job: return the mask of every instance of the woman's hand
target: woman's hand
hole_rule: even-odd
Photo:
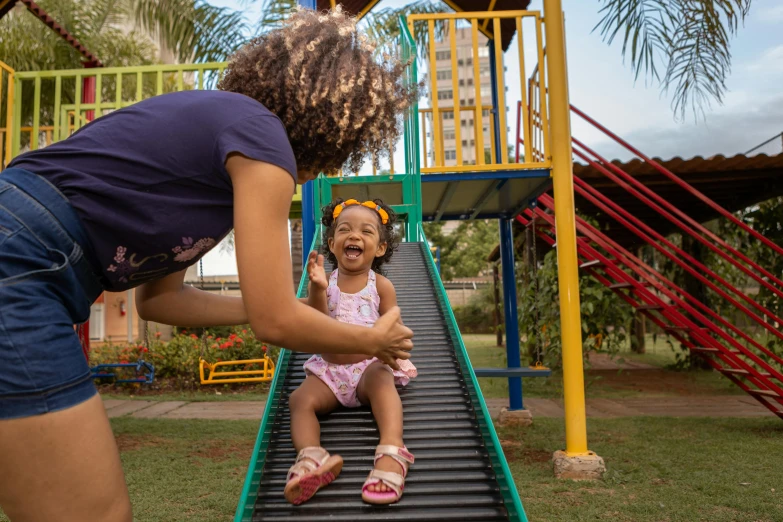
[[[307,271],[311,286],[311,290],[326,291],[328,284],[328,280],[325,273],[324,264],[324,255],[319,255],[316,251],[312,251],[309,255],[307,263]]]
[[[395,306],[389,310],[378,319],[372,329],[377,335],[377,340],[370,355],[377,358],[395,370],[399,370],[399,366],[396,361],[399,359],[407,360],[411,357],[410,352],[414,346],[411,340],[414,332],[402,324],[399,307]]]

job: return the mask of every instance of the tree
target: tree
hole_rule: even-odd
[[[474,220],[462,222],[450,235],[443,235],[443,223],[425,223],[424,228],[426,237],[431,245],[441,247],[441,276],[443,280],[451,280],[462,277],[475,277],[488,270],[487,253],[497,244],[499,233],[496,220]]]
[[[156,45],[163,44],[182,62],[206,62],[223,60],[244,42],[245,21],[241,13],[211,5],[204,0],[92,0],[88,2],[77,0],[39,0],[39,4],[60,24],[89,49],[107,66],[145,65],[155,61]],[[13,68],[21,71],[78,68],[82,68],[82,59],[79,53],[25,9],[19,7],[0,20],[0,57]]]

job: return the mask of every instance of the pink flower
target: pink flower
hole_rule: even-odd
[[[111,272],[115,272],[117,269],[117,267],[116,266],[112,264],[113,265],[109,265],[109,268],[108,266],[107,271]]]
[[[191,334],[190,337],[194,339],[198,339],[198,336],[195,334]]]

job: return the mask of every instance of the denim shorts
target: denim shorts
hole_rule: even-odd
[[[42,178],[25,170],[10,168],[0,173],[0,419],[27,417],[65,409],[85,401],[96,394],[89,367],[74,326],[89,320],[91,305],[103,290],[100,279],[95,275],[86,257],[91,254],[88,239],[78,217],[66,198],[52,185]]]

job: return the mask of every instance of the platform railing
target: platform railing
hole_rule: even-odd
[[[539,11],[516,11],[443,13],[410,15],[405,20],[408,30],[402,34],[402,47],[413,49],[412,56],[416,56],[416,45],[411,36],[419,24],[425,24],[428,37],[426,53],[428,65],[427,83],[429,106],[418,111],[406,123],[407,129],[422,128],[415,146],[417,151],[424,151],[421,172],[425,174],[438,173],[503,171],[550,168],[548,117],[546,97],[528,100],[529,85],[526,78],[525,59],[525,43],[535,45],[539,61],[543,61],[543,19]],[[508,159],[508,114],[506,108],[506,81],[502,47],[503,21],[513,21],[519,55],[520,97],[524,106],[535,102],[535,117],[540,128],[538,137],[542,153],[534,154],[531,142],[526,139],[527,148],[521,162],[514,163]],[[449,52],[452,100],[447,107],[438,97],[438,52]],[[480,65],[482,58],[489,60],[490,70],[494,72],[493,101],[489,106],[482,99],[487,93],[482,93]],[[471,67],[459,67],[457,29],[470,31],[471,53],[463,63],[470,62]],[[455,148],[447,157],[444,145],[444,117],[453,116]],[[465,113],[473,117],[475,129],[470,137],[464,135],[460,117]],[[479,39],[480,32],[498,45],[489,45],[489,56],[484,52]],[[532,41],[526,42],[523,23],[529,19],[534,27]],[[448,48],[436,36],[436,24],[445,25],[445,38],[448,42]],[[529,115],[525,113],[523,127],[530,133]],[[483,130],[485,118],[489,119],[488,133]],[[474,151],[473,159],[466,153],[466,149]],[[546,75],[542,75],[540,82],[546,83]],[[491,151],[485,159],[485,150]],[[472,97],[474,102],[466,103]],[[463,147],[463,140],[469,144]]]
[[[22,72],[11,73],[12,79],[13,106],[9,106],[7,113],[11,115],[2,134],[5,139],[4,159],[9,160],[23,151],[37,149],[63,139],[93,119],[148,98],[165,93],[185,90],[214,88],[227,62],[194,64],[174,64],[127,67]],[[86,89],[94,90],[94,96],[84,96]],[[0,68],[7,70],[3,63]]]

